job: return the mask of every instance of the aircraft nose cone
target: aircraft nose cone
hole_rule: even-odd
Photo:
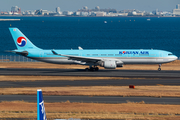
[[[174,55],[174,60],[177,60],[178,58],[178,57]]]

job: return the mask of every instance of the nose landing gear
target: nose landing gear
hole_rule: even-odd
[[[158,72],[159,71],[161,71],[161,64],[159,64]]]

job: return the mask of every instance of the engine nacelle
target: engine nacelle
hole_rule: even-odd
[[[116,67],[123,67],[123,62],[121,61],[107,60],[105,61],[99,61],[98,64],[103,67],[107,69],[116,69]]]
[[[117,66],[115,61],[104,61],[103,66],[104,68],[109,69],[116,69],[116,65]]]

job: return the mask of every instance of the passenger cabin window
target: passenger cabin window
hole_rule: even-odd
[[[115,54],[115,56],[122,56],[122,54]]]
[[[149,56],[149,54],[139,54],[139,56]]]
[[[150,54],[150,56],[156,56],[156,54]]]

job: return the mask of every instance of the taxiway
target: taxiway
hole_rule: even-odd
[[[140,78],[180,78],[180,71],[174,71],[166,70],[162,71],[152,70],[104,70],[104,69],[94,72],[86,71],[82,69],[34,69],[14,68],[1,68],[0,71],[0,75],[26,75],[43,76],[81,76],[102,77],[130,77],[135,78],[133,77]]]
[[[68,101],[73,102],[77,102],[92,103],[90,102],[97,103],[119,103],[136,102],[141,102],[143,101],[148,104],[180,104],[180,98],[174,98],[164,97],[160,98],[154,97],[129,97],[107,96],[43,96],[45,102],[64,102]],[[0,101],[20,101],[22,100],[28,102],[36,102],[37,100],[36,95],[0,95]]]
[[[5,68],[1,68],[0,71],[0,75],[6,75],[29,76],[56,76],[75,76],[106,77],[126,77],[129,79],[123,79],[95,80],[73,80],[75,81],[67,80],[51,80],[42,81],[44,80],[36,81],[37,80],[29,81],[2,81],[0,82],[0,86],[1,88],[6,87],[40,87],[49,86],[53,87],[62,86],[101,86],[112,85],[119,86],[132,84],[137,85],[154,85],[158,84],[169,85],[180,85],[180,71],[166,71],[144,70],[100,70],[96,72],[86,72],[85,70],[79,69],[37,69]],[[64,102],[68,100],[71,102],[87,102],[110,103],[126,103],[127,101],[134,102],[139,102],[144,101],[145,103],[156,104],[180,104],[180,98],[172,98],[164,97],[160,98],[150,97],[133,97],[99,96],[91,96],[93,97],[85,96],[44,96],[45,101],[50,102]],[[36,102],[36,96],[32,95],[0,95],[0,101],[9,101],[22,100],[30,102]]]

